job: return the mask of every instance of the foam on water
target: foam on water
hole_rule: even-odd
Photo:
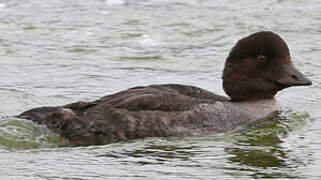
[[[145,36],[144,34],[139,42],[142,46],[147,46],[148,47],[149,46],[154,47],[152,46],[156,46],[156,44],[155,40],[152,39],[149,35],[145,34]]]
[[[117,6],[126,4],[126,1],[124,0],[105,0],[105,4],[108,6]]]
[[[246,130],[215,135],[195,137],[150,138],[99,146],[73,148],[57,147],[59,138],[52,136],[47,128],[29,121],[6,117],[0,118],[0,179],[99,179],[214,179],[259,179],[264,178],[287,179],[320,179],[321,175],[321,110],[320,47],[321,5],[314,0],[296,1],[286,1],[254,0],[225,1],[219,0],[116,0],[74,1],[60,0],[48,1],[34,0],[23,3],[19,0],[2,0],[0,12],[0,114],[9,115],[16,115],[28,109],[40,106],[57,106],[81,100],[88,101],[135,86],[168,83],[177,83],[197,86],[219,94],[223,94],[221,75],[225,59],[234,43],[241,38],[255,31],[271,30],[281,35],[289,46],[295,65],[314,82],[312,86],[291,88],[282,91],[276,96],[284,111],[275,123],[250,127]]]
[[[100,13],[104,15],[110,15],[112,13],[108,11],[101,11]]]
[[[0,8],[6,8],[8,6],[6,4],[0,3]]]

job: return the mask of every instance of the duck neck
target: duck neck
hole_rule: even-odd
[[[244,76],[243,75],[242,71],[239,66],[240,65],[234,64],[228,64],[228,62],[225,66],[223,73],[223,88],[226,94],[230,97],[232,101],[246,101],[257,100],[274,98],[274,97],[277,92],[277,90],[266,88],[259,87],[259,85],[255,83],[255,77],[251,77],[251,78]]]
[[[264,99],[252,101],[232,102],[223,102],[226,109],[229,109],[229,113],[227,121],[231,124],[232,128],[231,129],[240,125],[242,125],[260,121],[271,118],[274,118],[280,111],[280,106],[276,99],[275,98],[271,98],[269,99]]]

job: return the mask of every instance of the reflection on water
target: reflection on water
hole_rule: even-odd
[[[146,165],[159,164],[163,164],[169,161],[173,161],[177,160],[182,161],[189,161],[190,157],[192,157],[194,153],[192,151],[194,147],[193,146],[189,147],[183,147],[172,145],[150,145],[146,146],[142,149],[136,149],[136,148],[124,150],[123,152],[110,152],[100,156],[109,157],[131,157],[136,159],[135,162],[136,164],[141,166]],[[128,163],[128,161],[124,159],[123,163]]]
[[[43,150],[21,151],[22,154],[36,154],[41,157],[54,153],[48,165],[64,159],[62,165],[70,168],[68,164],[74,164],[78,166],[83,166],[83,163],[88,164],[93,164],[97,167],[102,168],[107,165],[113,171],[115,171],[115,176],[125,178],[120,174],[127,173],[132,173],[130,177],[139,176],[144,172],[149,177],[159,174],[166,177],[170,177],[175,179],[182,176],[191,178],[200,176],[205,177],[215,172],[216,176],[228,176],[232,177],[245,176],[256,178],[302,178],[302,175],[292,170],[306,165],[312,162],[304,157],[297,158],[291,151],[282,145],[289,135],[305,127],[311,122],[311,118],[305,113],[296,113],[292,111],[285,111],[273,120],[262,123],[253,124],[247,128],[233,132],[206,136],[155,138],[138,139],[132,141],[115,143],[103,146],[99,146],[72,148],[61,148],[49,150]],[[1,120],[0,127],[1,138],[0,143],[4,148],[14,150],[20,149],[41,148],[48,148],[57,147],[59,139],[58,136],[51,134],[45,127],[37,125],[32,122],[21,120],[6,118]],[[39,159],[38,165],[42,166],[49,162],[44,159]],[[22,161],[26,161],[29,159],[19,159],[19,153],[14,156]],[[61,174],[57,177],[66,178],[66,174]],[[83,169],[84,172],[91,172],[91,169]],[[24,169],[30,169],[26,165]],[[57,173],[55,170],[51,173]],[[48,175],[47,178],[52,177]]]
[[[261,126],[252,125],[255,126],[232,136],[236,139],[236,140],[233,146],[225,149],[227,153],[234,155],[228,159],[232,163],[240,166],[239,170],[248,170],[252,172],[251,176],[255,178],[300,178],[300,176],[292,172],[291,169],[296,166],[301,164],[300,159],[293,159],[281,145],[288,134],[295,129],[297,130],[304,127],[310,120],[309,114],[301,114],[290,111],[286,111],[281,114],[271,122]]]

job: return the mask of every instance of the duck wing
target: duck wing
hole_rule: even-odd
[[[137,87],[133,88],[111,95],[105,96],[98,100],[93,102],[95,104],[107,104],[115,108],[126,109],[130,111],[149,110],[174,111],[180,111],[187,110],[198,104],[203,103],[207,103],[212,104],[218,101],[228,101],[229,98],[217,95],[213,93],[203,89],[192,86],[181,85],[177,84],[165,84],[163,85],[154,85],[142,87]]]
[[[164,85],[154,85],[143,87],[136,87],[114,94],[105,96],[93,102],[78,102],[56,107],[42,107],[29,110],[18,116],[18,117],[35,121],[42,124],[46,124],[50,129],[68,139],[71,144],[77,146],[81,145],[104,144],[124,140],[149,137],[171,136],[184,134],[203,133],[207,131],[215,131],[216,127],[220,127],[220,122],[215,122],[215,124],[208,124],[208,119],[213,117],[207,117],[206,108],[201,106],[208,106],[212,108],[217,106],[217,101],[228,101],[229,99],[215,94],[197,87],[172,84],[166,84]],[[222,121],[224,118],[214,118]],[[217,111],[215,108],[210,111]]]

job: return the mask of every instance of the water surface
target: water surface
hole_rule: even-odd
[[[321,179],[321,113],[320,109],[321,105],[321,5],[320,1],[278,0],[249,1],[221,0],[105,0],[79,1],[1,0],[0,5],[0,117],[0,179],[143,179],[257,179],[264,178],[287,179]],[[132,86],[167,83],[180,83],[198,86],[223,95],[221,76],[225,58],[233,44],[239,39],[253,32],[262,30],[271,30],[281,35],[288,43],[295,65],[313,81],[313,86],[290,88],[279,93],[277,97],[283,108],[282,114],[268,124],[228,133],[198,137],[149,138],[145,139],[99,146],[72,148],[64,147],[58,148],[59,138],[44,127],[24,120],[8,118],[30,108],[46,105],[59,105],[80,100],[94,100],[104,95],[126,89]]]

